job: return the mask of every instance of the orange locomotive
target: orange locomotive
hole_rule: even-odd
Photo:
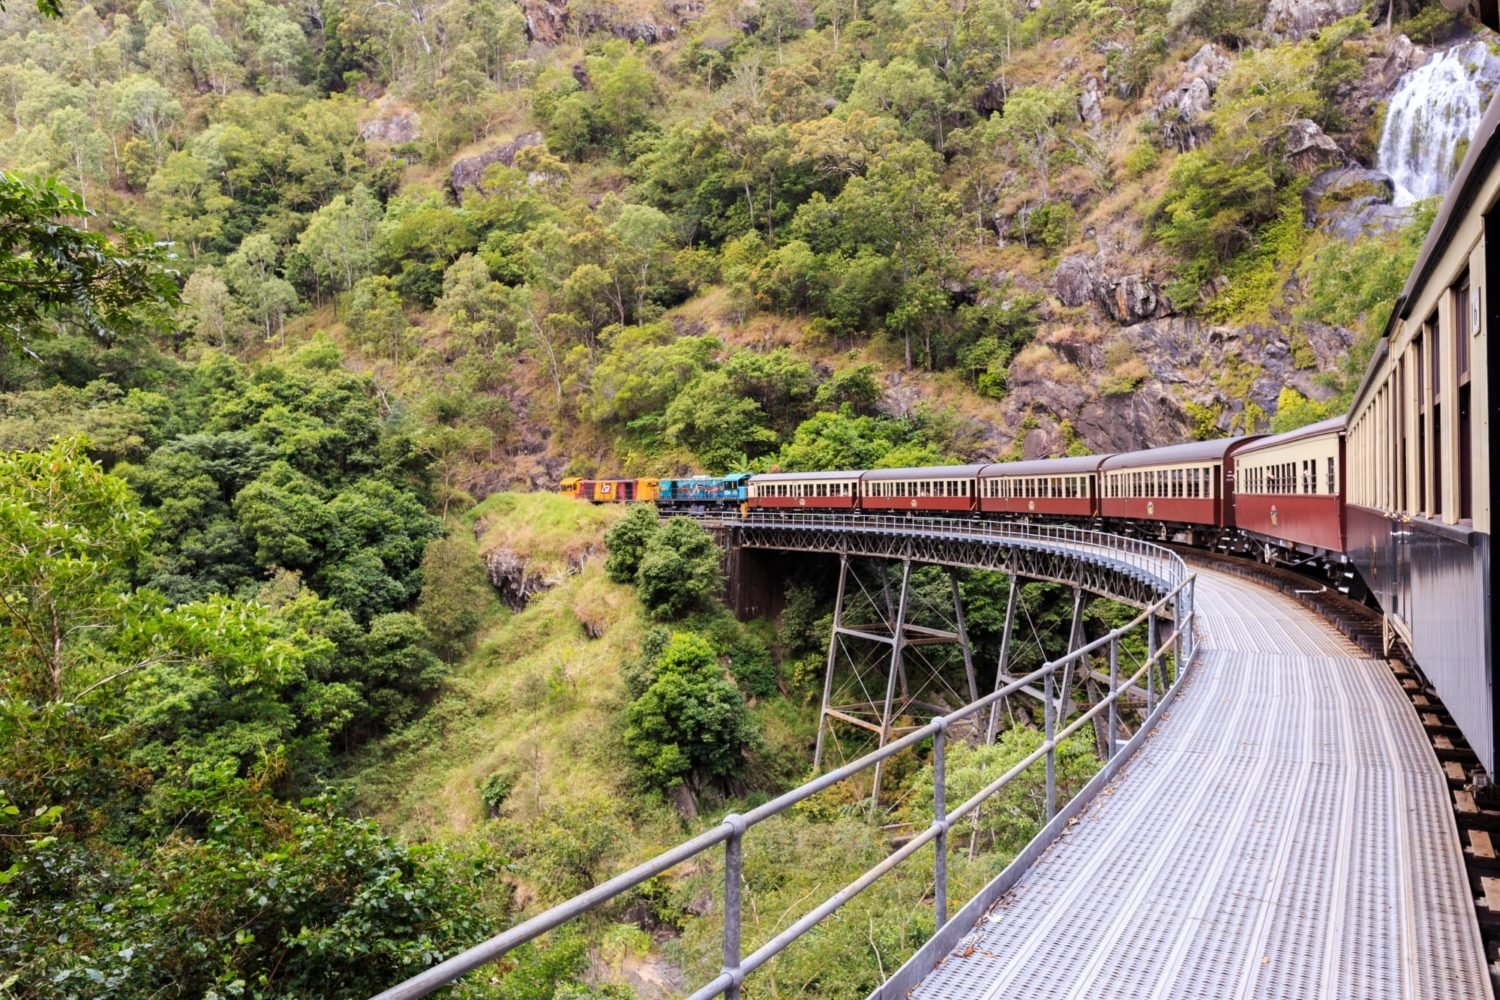
[[[652,502],[657,501],[659,478],[622,479],[588,479],[580,477],[566,477],[561,482],[559,491],[562,496],[589,501],[594,504],[620,502]]]

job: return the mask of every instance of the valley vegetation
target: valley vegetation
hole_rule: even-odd
[[[1079,451],[1304,423],[1338,411],[1432,220],[1432,205],[1351,242],[1309,221],[1291,123],[1311,121],[1349,156],[1369,161],[1378,114],[1367,82],[1400,31],[1426,45],[1471,30],[1432,4],[1397,2],[1299,36],[1265,29],[1265,4],[1094,0],[635,2],[127,0],[97,4],[10,1],[0,11],[0,964],[0,996],[365,997],[808,776],[832,593],[816,566],[792,577],[778,620],[739,623],[718,603],[718,552],[697,526],[548,496],[561,474],[877,467]],[[457,993],[512,998],[624,997],[715,970],[722,875],[713,861],[676,873],[467,981]],[[889,842],[851,787],[759,828],[746,857],[747,941],[761,941],[885,853]],[[763,995],[862,996],[930,933],[930,871],[913,864],[882,883],[751,983]],[[1023,782],[955,857],[955,897],[984,883],[1039,825],[1040,800]],[[948,780],[970,791],[1029,752],[1038,737],[1021,719],[994,744],[955,750]],[[961,581],[976,643],[993,663],[1004,582],[975,573]],[[919,754],[892,775],[884,822],[919,823],[932,778]],[[1168,389],[1156,341],[1208,332],[1183,389]],[[1032,638],[1057,648],[1068,610],[1046,587],[1025,597]],[[1162,103],[1205,50],[1215,63],[1209,107]],[[1086,742],[1063,755],[1063,787],[1076,790],[1097,765]],[[1120,609],[1098,604],[1090,627],[1117,625]]]

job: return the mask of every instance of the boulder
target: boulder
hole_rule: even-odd
[[[1185,76],[1205,79],[1216,89],[1219,78],[1232,66],[1232,61],[1226,52],[1215,44],[1210,43],[1202,45],[1187,62]]]
[[[1389,92],[1401,77],[1425,64],[1428,54],[1426,49],[1418,46],[1405,34],[1399,34],[1390,42],[1384,59],[1380,62],[1377,78],[1380,86],[1385,92]]]
[[[1357,166],[1343,166],[1322,171],[1313,177],[1303,191],[1304,220],[1308,226],[1318,226],[1354,207],[1362,208],[1374,204],[1388,205],[1394,200],[1395,183],[1389,175]]]
[[[566,34],[568,25],[568,12],[565,0],[554,2],[547,0],[519,0],[518,5],[524,17],[525,30],[529,41],[548,46],[555,46],[563,40]]]
[[[1094,287],[1094,299],[1107,315],[1118,324],[1137,324],[1150,319],[1164,317],[1171,314],[1171,304],[1158,285],[1149,278],[1134,273],[1098,282]]]
[[[421,136],[421,120],[416,111],[406,108],[388,107],[383,100],[377,107],[375,116],[360,123],[358,127],[359,135],[367,142],[376,142],[392,145],[397,145],[416,141]]]
[[[1215,44],[1204,44],[1184,65],[1183,74],[1178,83],[1165,93],[1152,108],[1151,114],[1160,125],[1163,138],[1183,151],[1194,148],[1207,138],[1210,130],[1206,120],[1212,106],[1212,96],[1220,78],[1230,65],[1229,57]]]
[[[1261,30],[1277,39],[1300,40],[1344,18],[1361,12],[1366,5],[1365,0],[1270,0],[1261,24]]]
[[[1092,258],[1083,254],[1074,254],[1066,257],[1060,262],[1055,273],[1053,282],[1055,294],[1064,305],[1071,307],[1078,307],[1086,304],[1092,298],[1095,278]]]
[[[455,161],[451,170],[449,186],[455,196],[461,196],[466,188],[482,189],[481,184],[485,170],[492,165],[498,163],[508,167],[513,166],[517,155],[522,149],[542,144],[542,135],[538,132],[528,132],[482,153]]]
[[[1079,100],[1079,112],[1081,120],[1092,129],[1098,130],[1103,118],[1100,91],[1100,83],[1096,77],[1090,76],[1084,83]]]
[[[1366,199],[1362,199],[1342,205],[1331,213],[1321,225],[1331,235],[1350,242],[1367,235],[1392,232],[1401,228],[1411,221],[1410,208]]]
[[[1282,159],[1295,171],[1309,176],[1331,166],[1342,165],[1345,161],[1344,153],[1335,141],[1324,133],[1315,121],[1308,119],[1297,119],[1288,126],[1283,141]]]

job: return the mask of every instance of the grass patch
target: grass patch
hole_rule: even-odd
[[[505,547],[539,576],[556,579],[578,569],[592,556],[603,551],[603,532],[626,512],[626,504],[595,505],[552,493],[507,493],[493,494],[462,516],[462,521],[477,537],[480,554],[486,554],[500,547]]]

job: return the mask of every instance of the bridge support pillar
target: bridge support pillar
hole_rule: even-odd
[[[882,564],[857,563],[841,552],[833,625],[829,641],[814,764],[821,771],[832,753],[837,761],[857,756],[852,743],[846,755],[839,734],[861,736],[859,753],[884,746],[900,735],[979,697],[961,590],[956,571],[947,568],[946,600],[935,597],[937,580],[926,575],[932,572],[907,556],[900,559],[899,578]],[[878,805],[884,766],[873,768],[872,803]]]

